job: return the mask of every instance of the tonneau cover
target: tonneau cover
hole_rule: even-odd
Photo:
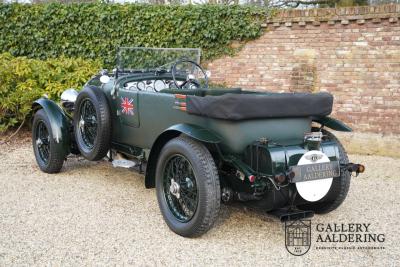
[[[232,94],[228,93],[220,96],[187,96],[187,113],[213,118],[231,120],[242,120],[249,119],[272,118],[296,117],[321,116],[326,116],[330,114],[332,110],[333,100],[333,96],[328,93],[271,93],[249,94]]]

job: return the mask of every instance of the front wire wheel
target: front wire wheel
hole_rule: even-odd
[[[63,149],[60,144],[55,142],[52,134],[50,122],[46,113],[42,108],[35,113],[32,126],[32,143],[35,157],[37,163],[39,167],[43,172],[50,173],[56,173],[60,171],[63,165],[66,153]]]
[[[47,164],[49,160],[50,156],[50,138],[49,133],[44,121],[42,120],[41,120],[37,122],[36,129],[36,133],[34,139],[37,149],[40,160],[42,160],[44,164]]]

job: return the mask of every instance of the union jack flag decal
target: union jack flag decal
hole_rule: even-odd
[[[121,103],[122,113],[128,115],[134,115],[134,105],[132,104],[133,100],[134,99],[128,99],[127,97],[123,97],[122,99],[121,97]]]

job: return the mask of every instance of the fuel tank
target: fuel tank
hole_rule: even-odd
[[[281,144],[256,142],[246,148],[244,155],[243,161],[253,169],[257,173],[268,175],[275,175],[279,173],[286,172],[289,168],[291,166],[297,165],[301,157],[311,149],[306,144],[294,145],[285,145]],[[322,141],[319,150],[325,154],[331,161],[335,161],[339,159],[339,152],[337,144],[332,141]]]
[[[284,173],[292,166],[297,165],[304,154],[312,149],[305,144],[293,145],[270,144],[257,142],[252,145],[248,146],[244,154],[243,161],[253,169],[253,170],[260,175],[275,175]],[[293,204],[297,205],[300,204],[298,195],[296,198],[297,190],[295,184],[289,184],[286,186],[278,189],[268,180],[263,181],[259,181],[259,185],[256,184],[255,187],[259,186],[264,182],[263,194],[261,198],[257,200],[248,201],[246,204],[266,211],[270,211],[285,207]],[[337,143],[330,141],[322,141],[318,149],[328,157],[330,161],[339,161],[339,152]],[[296,201],[293,203],[293,198]]]

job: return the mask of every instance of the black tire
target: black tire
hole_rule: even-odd
[[[207,148],[202,144],[186,136],[181,136],[171,140],[165,145],[160,153],[156,169],[156,189],[159,206],[164,219],[171,230],[179,235],[186,237],[194,237],[199,236],[208,231],[212,226],[218,215],[220,207],[220,185],[218,173],[213,159]],[[175,215],[170,207],[171,200],[165,190],[169,191],[165,185],[165,181],[169,182],[168,178],[164,179],[164,172],[172,157],[180,157],[181,155],[183,159],[187,159],[193,172],[192,173],[195,180],[192,184],[195,184],[196,190],[197,202],[195,210],[187,221],[180,219]],[[181,178],[176,178],[181,186],[183,187]],[[178,197],[174,201],[179,202]],[[179,189],[182,195],[183,190]]]
[[[32,143],[35,157],[38,165],[41,170],[46,173],[58,173],[62,168],[65,157],[65,153],[62,152],[62,147],[60,150],[60,145],[55,142],[51,129],[51,125],[47,115],[42,108],[35,113],[32,126]]]
[[[111,128],[110,109],[106,98],[103,92],[96,88],[87,87],[80,92],[76,100],[74,116],[74,133],[77,146],[81,154],[87,159],[93,161],[99,160],[105,157],[110,148]],[[86,114],[86,110],[90,110],[93,116],[84,118],[82,117]]]
[[[336,209],[342,204],[346,197],[348,193],[350,185],[351,178],[351,174],[346,171],[345,172],[341,172],[341,176],[333,179],[331,187],[327,195],[317,202],[309,203],[299,206],[300,209],[307,210],[311,210],[318,214],[323,214],[328,213]],[[339,155],[340,157],[339,162],[344,164],[349,162],[347,154],[341,142],[337,139],[335,135],[328,131],[323,129],[322,131],[325,139],[336,142],[338,146],[339,150]]]

